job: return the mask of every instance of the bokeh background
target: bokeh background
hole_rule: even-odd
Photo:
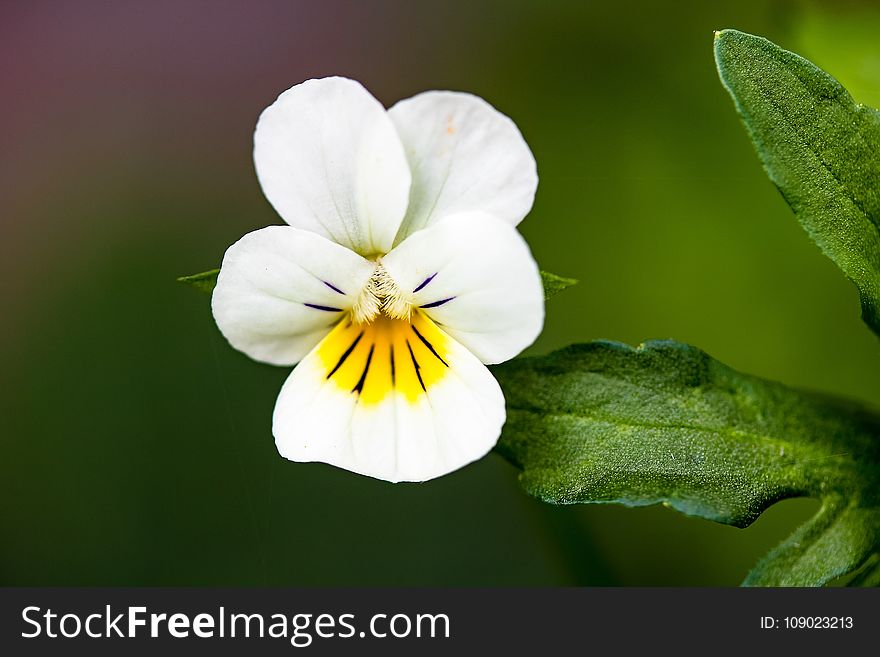
[[[420,485],[390,485],[317,464],[292,464],[277,456],[270,429],[272,407],[287,370],[257,364],[226,346],[211,318],[208,297],[175,282],[175,276],[216,267],[226,247],[246,232],[279,221],[258,188],[251,161],[252,131],[258,114],[279,92],[309,77],[339,74],[359,79],[387,105],[425,89],[460,89],[481,95],[516,120],[537,157],[541,180],[535,208],[521,227],[543,268],[580,279],[580,285],[549,302],[546,330],[531,353],[601,337],[630,342],[669,337],[695,344],[736,368],[792,384],[880,403],[880,344],[860,322],[856,291],[807,238],[763,172],[713,67],[712,30],[729,26],[759,34],[808,56],[842,80],[859,100],[880,107],[880,12],[869,3],[776,1],[686,2],[466,2],[157,0],[85,2],[3,2],[0,6],[0,296],[0,583],[7,585],[736,585],[753,563],[817,508],[810,499],[781,502],[745,531],[682,516],[668,509],[603,506],[551,508],[521,493],[514,469],[495,454],[447,477]]]

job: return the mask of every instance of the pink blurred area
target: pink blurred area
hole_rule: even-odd
[[[24,297],[34,279],[55,275],[60,267],[122,237],[135,235],[145,223],[126,211],[141,198],[185,197],[262,203],[250,160],[252,131],[259,112],[283,90],[307,78],[343,74],[360,80],[386,104],[419,90],[445,55],[431,44],[444,41],[431,16],[416,15],[405,2],[333,2],[166,0],[148,2],[91,0],[75,2],[6,2],[0,5],[0,134],[3,138],[0,159],[0,230],[6,256],[0,260],[0,292],[11,301]],[[148,220],[155,230],[163,222],[181,222],[179,212],[158,212]],[[213,218],[205,211],[190,220],[208,226]],[[268,212],[254,223],[275,222]],[[108,212],[106,203],[120,204]]]

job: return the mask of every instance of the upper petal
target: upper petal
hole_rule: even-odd
[[[260,116],[254,136],[254,157],[258,178],[267,197],[282,218],[290,225],[320,234],[363,255],[388,252],[406,211],[411,177],[399,137],[384,107],[358,83],[345,78],[332,77],[305,81],[284,92]]]
[[[442,218],[461,211],[485,211],[513,225],[519,224],[532,207],[538,181],[535,159],[514,122],[481,98],[465,93],[445,91],[429,91],[397,103],[388,112],[403,142],[413,178],[408,210],[396,242]]]
[[[212,312],[219,328],[232,346],[257,360],[279,365],[295,364],[319,342],[351,307],[372,272],[373,265],[361,256],[316,234],[286,226],[271,226],[245,235],[226,250],[212,299]]]
[[[534,342],[543,327],[544,297],[539,270],[524,239],[513,226],[486,213],[469,211],[448,217],[427,229],[414,233],[383,258],[385,269],[400,287],[412,293],[412,302],[485,363],[497,363],[510,359]]]
[[[364,326],[344,320],[296,367],[286,381],[277,400],[273,418],[273,432],[280,455],[295,461],[320,461],[387,481],[422,481],[447,474],[485,455],[496,443],[505,419],[504,397],[496,380],[477,358],[418,312],[411,322],[383,318]]]

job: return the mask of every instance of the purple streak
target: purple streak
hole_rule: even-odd
[[[454,296],[448,298],[428,303],[420,306],[420,308],[431,308],[435,307],[440,306],[456,298]]]
[[[413,294],[418,292],[431,282],[438,272],[434,273],[427,278],[413,290]]]
[[[314,304],[308,303],[304,303],[305,306],[318,310],[330,312],[342,312],[342,309],[338,308],[325,306]]]
[[[334,291],[342,295],[346,294],[341,290],[332,284],[326,281],[322,281],[325,285]]]

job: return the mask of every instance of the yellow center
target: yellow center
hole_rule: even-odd
[[[414,310],[409,320],[393,318],[381,313],[367,323],[358,323],[349,317],[340,322],[320,344],[317,353],[327,373],[326,378],[344,390],[359,395],[360,403],[377,404],[395,391],[411,402],[416,401],[432,386],[447,374],[449,366],[450,339],[422,311]]]

